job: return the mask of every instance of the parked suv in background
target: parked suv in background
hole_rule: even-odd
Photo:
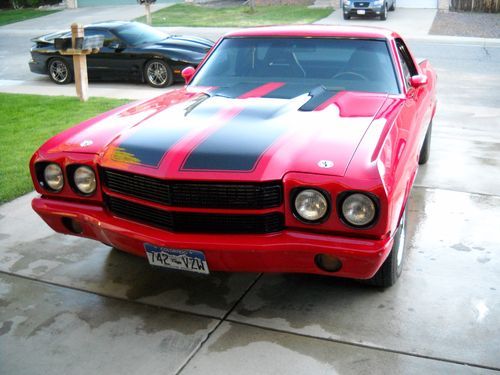
[[[380,17],[381,20],[386,20],[387,16],[388,10],[391,11],[395,10],[396,4],[396,0],[367,0],[361,1],[343,0],[343,15],[345,20],[349,19],[354,16],[356,17],[360,16],[365,17],[365,16],[374,17]]]

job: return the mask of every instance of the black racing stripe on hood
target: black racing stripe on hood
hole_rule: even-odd
[[[112,159],[116,161],[122,161],[126,160],[131,163],[157,168],[163,157],[171,147],[183,138],[189,131],[189,127],[174,127],[166,126],[163,128],[148,126],[139,126],[137,130],[119,144],[118,149],[114,151]]]
[[[265,120],[276,112],[276,108],[261,109],[247,108],[225,125],[193,149],[180,169],[184,171],[226,171],[249,172],[254,170],[260,158],[271,145],[287,131],[287,124],[273,123]]]
[[[227,87],[220,87],[210,92],[211,95],[221,96],[231,98],[236,98],[241,96],[255,89],[260,86],[262,86],[262,82],[257,83],[243,83],[237,84],[233,86]]]
[[[298,109],[301,111],[312,111],[331,98],[336,95],[339,91],[335,91],[327,90],[323,87],[319,87],[314,89],[309,93],[310,99]]]
[[[308,93],[309,91],[308,87],[304,86],[304,84],[299,84],[287,83],[279,88],[263,96],[265,98],[289,99],[291,99],[304,94]]]

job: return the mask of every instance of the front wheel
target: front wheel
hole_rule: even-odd
[[[387,18],[388,9],[387,11],[387,5],[384,5],[382,14],[380,16],[380,20],[386,20]]]
[[[432,133],[432,122],[431,122],[428,127],[425,137],[425,138],[420,151],[418,163],[421,165],[426,164],[430,156],[431,137]]]
[[[166,87],[172,85],[173,81],[173,74],[171,69],[168,64],[164,61],[159,59],[154,59],[147,62],[144,68],[144,76],[147,83],[151,86],[157,88],[161,88]]]
[[[68,63],[64,59],[58,58],[54,58],[49,61],[47,68],[49,76],[51,80],[57,84],[69,84],[72,80],[72,74],[71,69]]]
[[[384,288],[389,287],[395,284],[402,272],[405,255],[406,224],[406,209],[402,216],[396,233],[391,251],[387,258],[375,275],[370,279],[366,281],[368,284]]]
[[[396,7],[396,0],[394,0],[394,1],[389,9],[389,11],[395,11]]]
[[[343,16],[344,20],[349,20],[351,18],[350,15],[344,13]]]

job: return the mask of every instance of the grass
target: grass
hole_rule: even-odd
[[[33,190],[33,188],[29,172],[29,161],[33,153],[46,140],[63,130],[84,120],[128,102],[124,100],[100,98],[92,98],[84,104],[74,97],[55,97],[32,95],[8,94],[0,93],[0,204]]]
[[[216,8],[189,4],[176,4],[152,13],[153,26],[198,26],[221,27],[239,27],[282,24],[304,24],[313,22],[326,17],[333,11],[333,8],[309,8],[306,6],[292,5],[262,6],[256,7],[254,12],[251,12],[249,7],[244,6]],[[145,17],[141,17],[136,20],[141,22],[145,22]]]
[[[0,10],[0,26],[6,25],[8,24],[26,20],[28,19],[35,18],[51,14],[60,11],[58,10],[42,10],[30,8],[25,9],[12,9]]]

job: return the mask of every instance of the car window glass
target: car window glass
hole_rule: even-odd
[[[135,22],[131,22],[133,23],[128,23],[113,30],[119,38],[131,45],[139,45],[149,43],[155,43],[168,38],[168,34],[166,34],[150,26],[141,23]]]
[[[85,36],[103,35],[104,39],[104,44],[102,44],[106,47],[108,46],[113,42],[117,42],[119,41],[117,37],[107,30],[101,29],[85,29]]]
[[[397,39],[396,42],[399,57],[401,62],[406,86],[409,87],[410,85],[410,80],[411,76],[418,74],[417,70],[414,64],[410,54],[404,43],[401,39]]]
[[[222,41],[192,81],[191,85],[226,87],[245,84],[264,84],[270,82],[284,82],[283,88],[266,96],[289,98],[308,92],[315,87],[322,86],[327,89],[339,91],[343,90],[371,92],[380,92],[393,94],[400,93],[391,56],[384,40],[325,38],[249,38],[227,38]]]

